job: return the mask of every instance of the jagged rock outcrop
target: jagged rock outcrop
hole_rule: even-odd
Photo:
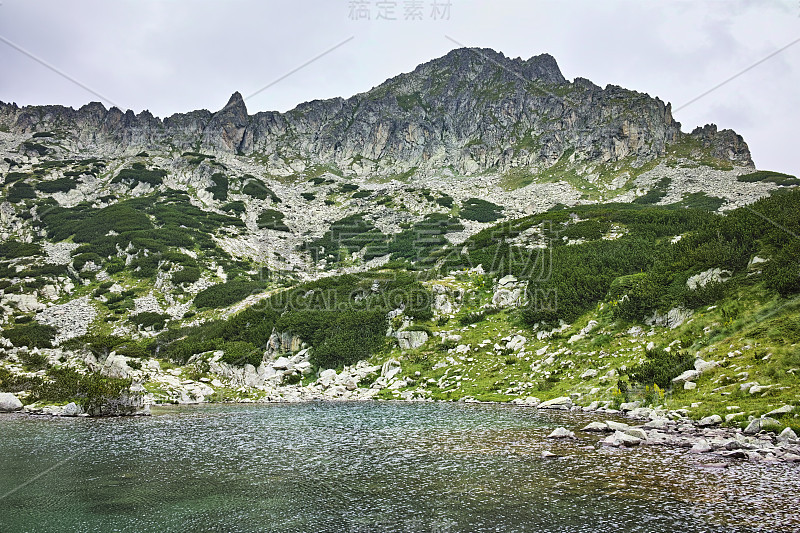
[[[59,106],[19,106],[0,103],[0,126],[16,134],[57,130],[70,132],[75,148],[101,149],[106,153],[135,153],[141,150],[193,149],[199,144],[206,151],[230,154],[263,155],[270,171],[288,173],[301,171],[310,164],[334,165],[350,173],[390,175],[411,170],[424,174],[435,171],[471,174],[490,169],[504,172],[519,166],[541,171],[560,161],[573,165],[611,163],[626,160],[635,167],[664,154],[670,144],[681,140],[680,124],[673,119],[670,105],[648,95],[610,85],[602,89],[585,79],[565,80],[553,56],[543,54],[526,60],[508,58],[494,50],[461,48],[389,80],[367,92],[350,97],[307,102],[286,113],[262,112],[249,116],[242,94],[234,93],[223,109],[215,113],[203,110],[173,115],[161,121],[146,110],[138,114],[91,102],[77,110]],[[746,166],[753,166],[746,143],[736,133],[709,125],[690,134],[718,158]]]
[[[730,161],[742,166],[752,167],[754,166],[748,146],[742,137],[730,129],[718,130],[716,124],[709,124],[702,127],[697,127],[692,131],[691,136],[700,141],[703,147],[711,150],[712,155],[720,160]]]

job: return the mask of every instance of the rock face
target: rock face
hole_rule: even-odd
[[[369,91],[346,99],[336,98],[305,103],[286,113],[262,112],[249,116],[242,96],[235,92],[223,109],[215,113],[203,110],[173,115],[160,121],[145,110],[137,115],[93,102],[76,110],[59,106],[19,106],[0,103],[0,125],[17,134],[57,129],[74,131],[78,148],[101,144],[116,154],[172,145],[181,150],[197,149],[230,154],[268,154],[270,170],[286,172],[300,171],[309,163],[351,168],[358,174],[393,174],[413,169],[421,173],[450,168],[460,174],[473,174],[490,168],[503,172],[520,166],[544,170],[559,161],[611,163],[625,159],[637,165],[664,154],[670,144],[689,138],[722,159],[743,166],[752,166],[749,150],[740,135],[709,125],[685,136],[672,116],[670,105],[644,94],[611,85],[602,88],[585,79],[565,80],[553,56],[543,54],[526,60],[512,59],[492,50],[463,48],[421,65],[412,72],[399,75]]]
[[[0,412],[12,412],[20,410],[24,407],[21,402],[14,394],[8,393],[0,393]]]

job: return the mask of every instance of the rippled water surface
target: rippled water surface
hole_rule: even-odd
[[[710,460],[659,447],[625,450],[591,447],[599,438],[581,433],[579,441],[555,442],[544,437],[558,425],[576,429],[597,418],[507,406],[385,403],[294,405],[223,406],[165,409],[146,419],[34,419],[21,416],[0,417],[0,531],[205,531],[346,532],[391,531],[402,532],[557,531],[561,532],[708,531],[800,531],[800,467],[732,462],[728,468],[714,468],[697,463]],[[564,456],[558,459],[541,459],[544,449]]]

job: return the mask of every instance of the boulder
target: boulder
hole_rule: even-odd
[[[713,449],[705,439],[700,439],[699,441],[695,442],[691,449],[690,448],[690,453],[710,453]]]
[[[606,445],[617,447],[622,446],[634,446],[638,445],[643,441],[640,438],[624,433],[620,431],[616,431],[613,435],[608,436],[603,442]]]
[[[704,427],[715,426],[721,424],[723,420],[721,416],[715,414],[701,419],[696,423],[700,427]]]
[[[757,386],[759,382],[747,382],[740,385],[740,390],[743,391],[749,391],[753,386]]]
[[[512,275],[507,275],[499,279],[497,284],[501,287],[504,287],[511,286],[517,283],[518,281],[516,277]]]
[[[293,364],[287,357],[281,356],[270,365],[277,370],[287,370],[293,368]]]
[[[763,430],[765,427],[774,426],[778,426],[780,423],[776,420],[772,418],[766,417],[758,418],[752,420],[745,429],[744,432],[746,434],[756,434]]]
[[[694,363],[695,370],[696,370],[702,374],[711,370],[719,366],[719,363],[715,361],[706,361],[700,358],[697,358]]]
[[[70,402],[62,408],[62,416],[69,417],[73,417],[77,416],[83,412],[81,408],[73,402]]]
[[[790,405],[785,405],[781,407],[767,413],[765,416],[779,416],[791,413],[794,411],[794,406]]]
[[[0,393],[0,412],[12,412],[21,410],[23,406],[21,402],[14,394],[10,393]]]
[[[568,397],[560,397],[545,401],[536,406],[540,409],[559,409],[566,410],[570,409],[573,405],[572,400]]]
[[[647,433],[640,428],[636,427],[630,427],[622,432],[627,435],[632,436],[641,440],[647,440]]]
[[[663,429],[669,425],[669,419],[661,417],[657,417],[649,421],[643,425],[644,428],[651,429]]]
[[[700,372],[696,370],[687,370],[678,376],[673,378],[672,382],[677,384],[689,381],[694,381],[700,376]]]
[[[605,423],[610,430],[623,432],[631,427],[627,424],[608,420]]]
[[[713,282],[718,283],[724,282],[728,280],[731,274],[731,272],[727,270],[723,270],[719,268],[712,268],[688,278],[686,284],[690,290],[696,290],[697,288],[704,287],[709,283]]]
[[[510,289],[504,288],[499,288],[494,294],[492,298],[492,305],[499,307],[508,307],[517,306],[522,303],[523,291],[519,288]]]
[[[428,334],[424,331],[399,331],[396,335],[400,348],[403,350],[415,349],[420,347],[426,343],[428,339]]]
[[[336,370],[332,369],[326,369],[321,372],[318,381],[323,387],[328,388],[334,383],[337,376]]]
[[[127,379],[130,377],[132,370],[127,364],[127,357],[112,353],[105,361],[100,371],[101,375],[111,378],[122,379]]]
[[[387,381],[390,380],[399,373],[401,372],[401,366],[399,362],[394,359],[390,359],[383,364],[381,368],[381,376],[385,378]]]
[[[525,347],[527,340],[524,336],[519,335],[515,335],[511,340],[507,342],[505,348],[509,350],[518,351]]]
[[[558,427],[546,438],[575,438],[575,433],[563,427]]]
[[[525,406],[533,407],[537,406],[542,402],[538,397],[529,396],[525,398],[516,398],[510,402],[511,404]]]
[[[778,441],[781,442],[795,441],[798,437],[791,427],[786,427],[780,434],[778,437]]]
[[[312,364],[307,361],[301,361],[295,365],[295,370],[299,371],[303,376],[310,374],[312,371]]]
[[[697,388],[697,384],[695,382],[691,381],[685,381],[683,385],[683,389],[686,390],[693,390]]]
[[[589,369],[585,371],[580,375],[581,380],[582,379],[590,379],[595,377],[598,375],[598,371],[594,369]]]
[[[607,424],[600,422],[591,422],[581,430],[583,431],[592,432],[610,432],[611,430]]]
[[[649,419],[653,411],[652,409],[645,407],[638,407],[628,412],[628,416],[631,418],[645,420]]]
[[[760,385],[755,385],[750,388],[748,392],[752,395],[760,393],[768,390],[773,387],[771,386],[773,385],[768,385],[764,386]]]
[[[633,411],[641,406],[641,402],[639,401],[633,401],[635,402],[630,402],[622,403],[620,406],[619,410],[623,412]]]

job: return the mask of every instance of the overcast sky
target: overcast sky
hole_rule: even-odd
[[[602,87],[609,83],[644,92],[672,103],[684,131],[711,122],[744,135],[758,168],[800,173],[797,123],[800,116],[800,41],[756,66],[752,66],[800,38],[800,0],[703,0],[687,1],[599,0],[577,1],[489,0],[450,0],[449,13],[446,0],[227,0],[116,0],[78,1],[56,0],[0,0],[0,100],[20,104],[61,104],[76,107],[97,99],[139,112],[146,108],[158,116],[196,109],[219,109],[236,89],[246,97],[270,85],[247,101],[249,112],[287,110],[304,101],[360,93],[389,78],[448,52],[459,45],[489,47],[510,56],[527,58],[545,52],[555,56],[566,78],[586,77]],[[687,103],[749,67],[747,72],[683,108]],[[72,82],[13,47],[10,42],[71,78]],[[315,58],[319,58],[285,78],[279,79]]]

